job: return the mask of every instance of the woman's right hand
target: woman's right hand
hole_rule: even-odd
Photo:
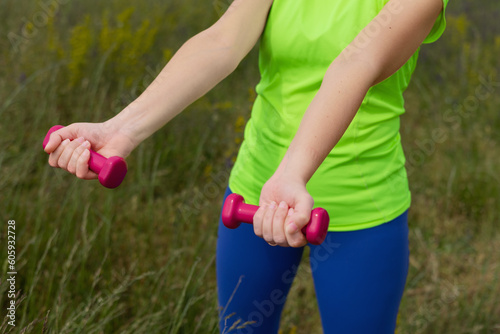
[[[49,163],[52,167],[64,169],[82,179],[96,179],[98,175],[90,170],[88,164],[90,156],[89,148],[106,157],[117,156],[126,158],[137,145],[131,136],[109,122],[104,123],[75,123],[60,129],[52,133],[48,142],[44,150],[49,154]]]

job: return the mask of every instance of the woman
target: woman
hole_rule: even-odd
[[[231,175],[226,196],[232,191],[242,194],[248,203],[261,205],[252,224],[231,231],[220,225],[217,248],[217,276],[221,311],[220,332],[259,333],[277,333],[282,309],[299,264],[306,241],[300,229],[307,223],[313,204],[327,209],[332,219],[324,245],[311,246],[311,264],[324,333],[393,333],[408,270],[408,240],[407,211],[411,203],[399,133],[399,116],[404,112],[403,93],[414,69],[420,44],[437,40],[444,30],[444,11],[448,0],[379,0],[375,1],[265,0],[235,0],[224,15],[211,27],[187,41],[143,94],[112,119],[100,124],[77,123],[55,132],[46,147],[51,166],[63,168],[83,179],[97,178],[87,165],[90,147],[106,156],[127,156],[135,147],[232,72],[261,37],[259,68],[263,77],[257,87],[258,94],[239,154]]]

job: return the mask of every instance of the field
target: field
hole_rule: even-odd
[[[230,168],[235,158],[255,94],[254,87],[258,81],[257,50],[252,51],[235,73],[136,149],[128,159],[129,175],[117,190],[106,190],[95,181],[86,183],[50,166],[40,144],[50,126],[81,121],[105,121],[137,97],[186,39],[215,22],[229,1],[151,0],[141,2],[124,0],[101,1],[24,1],[0,0],[0,171],[0,333],[217,333],[217,311],[214,257],[218,215]],[[411,267],[399,317],[398,333],[500,333],[500,62],[500,4],[495,0],[484,0],[480,5],[470,0],[455,0],[449,4],[447,31],[438,42],[423,47],[415,76],[406,94],[407,113],[402,117],[402,132],[413,199],[410,215]],[[282,333],[321,333],[311,277],[305,257],[282,317]],[[8,291],[7,227],[9,220],[16,220],[16,327],[10,326],[5,315],[10,302]]]

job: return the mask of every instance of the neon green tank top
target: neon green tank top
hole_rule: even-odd
[[[261,188],[276,170],[295,134],[306,109],[319,89],[327,69],[333,60],[378,13],[388,0],[352,0],[348,1],[304,0],[275,0],[271,8],[260,46],[259,64],[261,79],[256,89],[258,95],[253,107],[251,117],[245,128],[244,139],[228,183],[232,191],[243,195],[247,203],[258,204]],[[369,90],[358,112],[345,133],[307,184],[307,188],[314,199],[316,207],[324,207],[330,214],[330,231],[348,231],[373,227],[392,220],[409,208],[411,199],[405,167],[405,159],[399,133],[400,121],[399,116],[405,112],[403,95],[415,67],[418,55],[418,50],[405,65],[392,76]],[[434,42],[442,34],[445,25],[444,10],[424,43]]]

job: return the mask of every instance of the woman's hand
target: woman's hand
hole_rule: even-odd
[[[44,151],[50,154],[49,159],[49,164],[53,167],[64,169],[82,179],[96,179],[99,175],[89,170],[88,164],[91,148],[96,152],[106,157],[115,156],[126,157],[137,145],[131,137],[109,122],[105,123],[75,123],[60,129],[52,133]]]
[[[309,221],[314,202],[312,198],[306,189],[306,184],[301,180],[286,176],[278,172],[266,182],[262,189],[259,203],[260,207],[254,217],[253,225],[255,234],[260,237],[264,238],[271,246],[278,245],[285,247],[301,247],[307,244],[307,240],[301,230]]]

